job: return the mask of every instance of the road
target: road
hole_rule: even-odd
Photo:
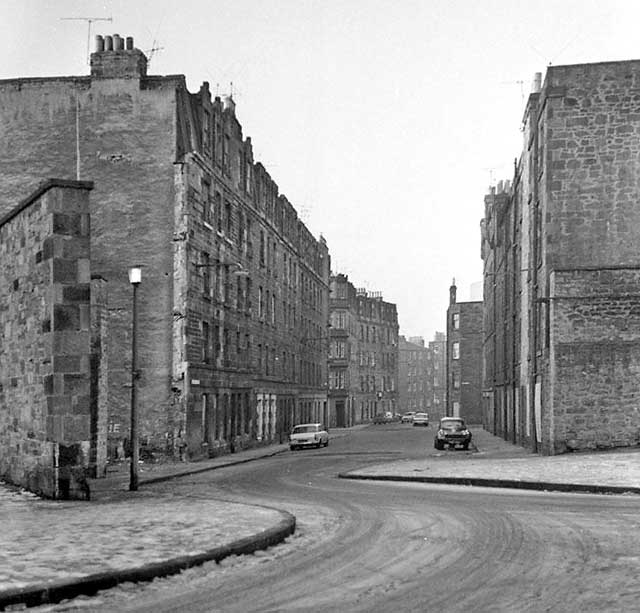
[[[327,449],[301,451],[154,486],[181,496],[215,497],[274,506],[292,512],[299,518],[297,534],[286,543],[260,554],[209,565],[145,585],[124,586],[69,605],[66,610],[173,611],[348,611],[359,612],[442,611],[636,611],[640,597],[640,504],[637,497],[565,494],[401,483],[351,481],[336,478],[336,474],[370,464],[431,453],[433,428],[426,430],[398,424],[370,427],[333,440]]]

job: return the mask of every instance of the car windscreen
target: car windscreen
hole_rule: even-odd
[[[464,422],[460,420],[442,420],[440,424],[440,428],[444,430],[448,430],[455,431],[463,430],[465,427]]]
[[[308,433],[312,433],[317,431],[317,427],[315,426],[310,425],[308,426],[298,426],[294,427],[292,434]]]

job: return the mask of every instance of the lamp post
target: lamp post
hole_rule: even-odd
[[[130,428],[131,452],[130,476],[129,491],[138,491],[138,468],[139,450],[137,396],[136,381],[138,377],[137,366],[137,290],[138,286],[141,282],[141,268],[137,266],[129,268],[129,281],[133,288],[132,311],[132,334],[131,367],[131,405]]]

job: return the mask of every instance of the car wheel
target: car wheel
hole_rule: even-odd
[[[463,446],[463,450],[467,451],[469,448],[469,443],[465,443]]]
[[[327,447],[328,447],[329,443],[329,439],[327,439],[324,446]]]
[[[436,440],[435,442],[434,440],[434,448],[437,450],[442,450],[442,446],[441,443]]]
[[[292,445],[291,447],[290,445],[290,450],[293,451],[294,451],[298,448],[297,447]]]

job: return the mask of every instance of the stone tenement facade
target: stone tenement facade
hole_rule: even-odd
[[[521,216],[518,208],[510,206],[510,182],[500,182],[485,198],[485,216],[482,228],[491,249],[484,248],[483,254],[485,258],[483,327],[484,331],[483,360],[483,411],[485,428],[494,433],[509,433],[508,437],[514,444],[526,436],[525,423],[521,418],[520,377],[521,356],[520,345],[521,310],[519,302],[522,278],[526,271],[516,274],[521,267]]]
[[[105,463],[106,425],[95,418],[99,403],[99,373],[94,370],[96,343],[91,339],[99,323],[92,321],[92,313],[100,313],[99,293],[91,296],[90,260],[89,193],[93,186],[90,182],[50,180],[0,218],[0,332],[3,341],[0,346],[0,478],[46,496],[57,498],[84,497],[86,493],[86,478],[95,475]]]
[[[446,415],[446,335],[442,332],[436,332],[434,335],[434,340],[430,341],[428,345],[432,358],[433,378],[431,383],[432,407],[431,416],[433,420],[437,420]]]
[[[422,337],[411,337],[407,340],[404,336],[400,336],[399,345],[399,380],[398,384],[399,412],[407,412],[407,411],[432,413],[433,391],[433,357]]]
[[[515,167],[512,186],[487,198],[483,227],[482,250],[485,270],[486,317],[495,324],[487,329],[496,339],[485,338],[485,415],[495,433],[544,453],[640,444],[640,414],[637,407],[637,355],[640,335],[636,312],[640,303],[636,277],[640,264],[637,246],[640,239],[640,188],[637,181],[640,170],[640,60],[549,67],[543,84],[538,75],[525,110],[523,129],[523,152]],[[495,283],[496,292],[486,292]]]
[[[295,420],[328,420],[326,348],[330,260],[326,241],[314,238],[261,164],[254,162],[250,138],[244,139],[232,99],[212,98],[205,82],[196,94],[188,92],[184,75],[148,76],[145,57],[128,38],[97,37],[97,51],[91,55],[91,75],[78,77],[24,78],[0,81],[0,216],[34,188],[42,176],[91,179],[96,184],[91,201],[91,272],[102,280],[109,304],[101,311],[105,341],[102,386],[108,391],[108,443],[110,458],[123,457],[129,444],[131,291],[126,272],[131,265],[142,265],[142,282],[139,287],[138,388],[142,453],[173,453],[184,444],[190,457],[196,458],[281,439]]]
[[[331,277],[330,309],[329,386],[330,414],[335,416],[335,425],[342,427],[370,421],[376,413],[398,411],[398,322],[396,305],[383,300],[380,294],[354,288],[346,275],[338,274]]]
[[[446,415],[464,418],[468,424],[482,424],[482,393],[483,303],[475,301],[471,302],[457,302],[457,289],[454,281],[450,289],[450,303],[447,312],[446,353]]]

